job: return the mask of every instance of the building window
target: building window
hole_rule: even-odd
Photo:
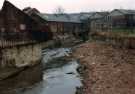
[[[5,32],[5,28],[1,28],[1,32]]]
[[[20,30],[26,30],[26,25],[24,24],[20,24]]]

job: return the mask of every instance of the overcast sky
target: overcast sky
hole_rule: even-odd
[[[111,10],[115,8],[133,9],[135,9],[135,0],[8,0],[11,2],[19,8],[22,9],[29,6],[34,7],[38,9],[42,12],[46,13],[50,13],[54,12],[55,9],[59,6],[63,7],[65,10],[65,12],[81,12],[88,11],[86,12],[93,11],[98,11]],[[4,0],[0,0],[0,8],[2,5]]]

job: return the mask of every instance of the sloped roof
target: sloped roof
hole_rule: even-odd
[[[22,11],[29,15],[31,15],[33,13],[40,13],[40,11],[35,8],[27,7],[22,10]]]
[[[7,7],[16,9],[17,12],[18,10],[18,12],[23,14],[24,15],[28,17],[28,19],[32,20],[33,22],[37,22],[33,19],[27,14],[18,8],[7,0],[5,0],[2,7],[1,12],[5,11],[7,8]]]
[[[96,19],[104,17],[108,15],[110,13],[108,12],[97,12],[93,13],[93,15],[89,18],[93,19]]]
[[[135,10],[123,9],[115,9],[111,12],[116,11],[117,11],[123,14],[135,14]]]
[[[109,15],[110,16],[117,16],[124,15],[128,15],[132,14],[135,15],[135,10],[123,9],[115,9],[111,11]]]
[[[135,14],[135,10],[131,10],[121,9],[116,9],[119,11],[123,13],[124,14]]]
[[[68,22],[77,23],[81,23],[81,20],[89,18],[92,14],[93,13],[72,13],[68,14],[37,14],[46,20],[49,21],[63,22]]]
[[[14,14],[13,17],[14,15],[13,19],[15,19],[15,20],[21,22],[19,23],[24,23],[28,24],[28,21],[31,22],[31,26],[34,25],[38,26],[36,25],[38,25],[38,22],[36,21],[27,14],[25,13],[14,5],[7,0],[5,0],[2,7],[1,12],[3,14],[7,13],[9,11],[13,12],[11,13],[4,15],[2,15],[2,19],[3,17],[4,16],[3,22],[4,21],[5,22],[6,19],[12,16],[12,13]],[[20,20],[17,14],[21,15],[21,17],[25,18],[22,20],[21,18]],[[37,27],[33,27],[33,29],[37,28]],[[5,26],[5,23],[3,23],[4,24]],[[14,22],[14,20],[12,21]]]
[[[109,12],[98,12],[100,15],[105,16],[109,14]]]

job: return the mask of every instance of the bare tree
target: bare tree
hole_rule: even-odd
[[[63,7],[59,6],[54,10],[54,14],[64,14],[65,13],[65,9]]]

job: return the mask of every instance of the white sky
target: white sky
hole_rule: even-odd
[[[135,0],[8,0],[12,3],[19,8],[22,9],[25,7],[32,6],[30,7],[34,7],[36,8],[42,12],[46,13],[50,13],[54,12],[57,7],[60,6],[64,8],[65,10],[65,12],[82,12],[87,11],[85,12],[94,11],[98,11],[111,10],[115,8],[133,9],[135,9]],[[2,5],[4,0],[0,0],[0,8]]]

